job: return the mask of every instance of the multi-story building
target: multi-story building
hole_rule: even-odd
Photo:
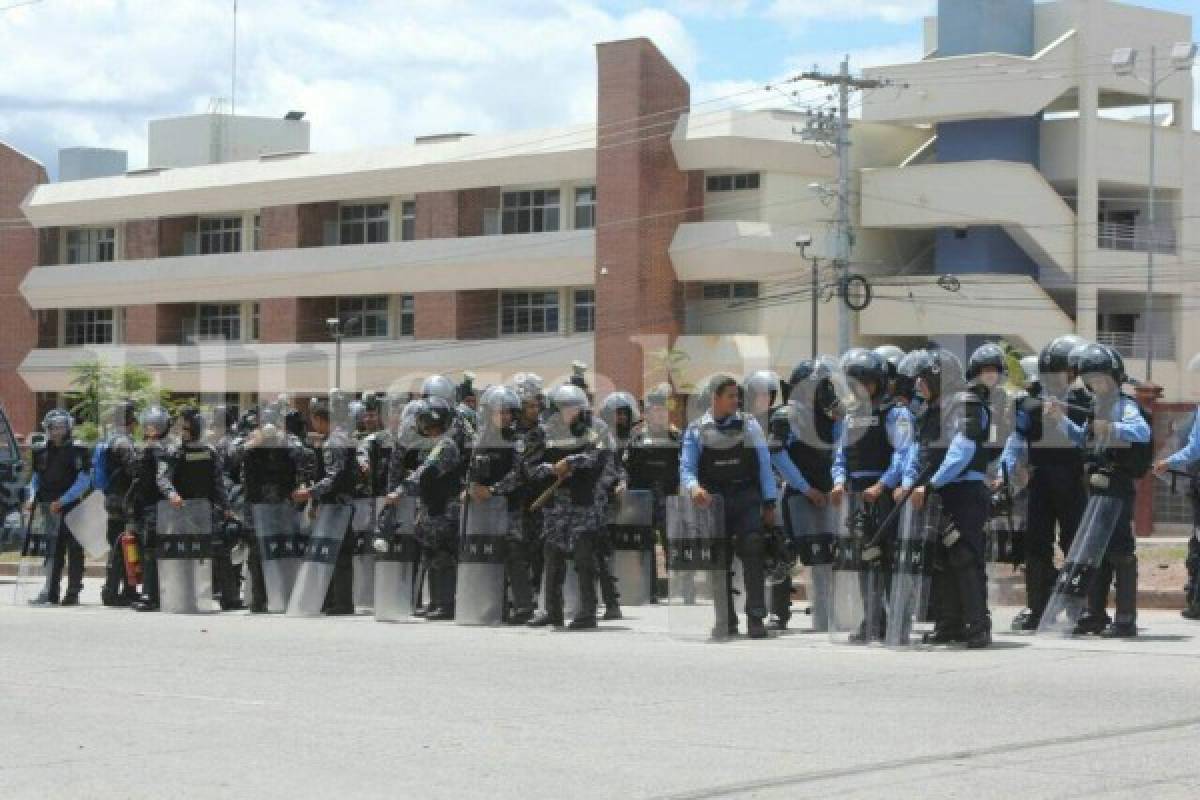
[[[325,321],[339,318],[344,335],[341,384],[356,389],[380,388],[435,372],[474,371],[485,384],[527,369],[558,379],[575,359],[590,363],[597,388],[640,389],[670,366],[678,384],[694,383],[713,371],[770,367],[784,373],[810,350],[810,264],[795,245],[810,236],[823,287],[829,280],[836,164],[827,146],[804,138],[804,111],[691,108],[689,85],[649,40],[639,39],[598,44],[598,114],[594,125],[486,136],[434,135],[402,147],[342,153],[307,153],[307,132],[269,124],[223,127],[253,132],[253,146],[226,148],[242,160],[204,164],[211,136],[181,136],[178,125],[151,126],[151,149],[170,162],[112,177],[50,184],[37,163],[0,148],[0,271],[6,290],[1,392],[21,431],[68,386],[71,365],[96,356],[146,366],[171,390],[206,397],[321,393],[334,383],[335,351]],[[1190,69],[1163,79],[1151,110],[1146,85],[1111,68],[1115,48],[1158,49],[1160,74],[1167,75],[1173,45],[1192,40],[1191,18],[1103,0],[941,0],[938,16],[926,21],[926,58],[867,71],[892,83],[864,93],[852,137],[854,247],[850,270],[873,281],[874,301],[851,319],[856,343],[918,346],[931,339],[962,349],[985,337],[1003,337],[1027,351],[1071,330],[1118,346],[1138,374],[1148,339],[1155,342],[1154,378],[1170,401],[1186,397],[1186,356],[1200,351],[1190,253],[1200,247],[1200,140],[1193,131],[1193,84]],[[1149,116],[1157,127],[1157,225],[1147,226]],[[833,351],[837,337],[835,303],[821,303],[817,350]],[[1157,251],[1155,313],[1150,326],[1143,315],[1148,248]]]

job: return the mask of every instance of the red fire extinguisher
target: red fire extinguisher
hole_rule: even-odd
[[[137,538],[133,533],[126,531],[118,538],[125,564],[127,584],[132,587],[141,585],[143,577],[143,570]]]

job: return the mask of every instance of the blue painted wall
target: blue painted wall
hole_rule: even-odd
[[[939,0],[938,37],[938,57],[992,52],[1032,55],[1034,43],[1034,0]],[[937,125],[937,160],[942,163],[984,160],[1017,161],[1038,167],[1041,117],[1030,118],[956,121]],[[939,230],[936,238],[935,269],[939,274],[954,273],[968,274],[991,273],[1037,275],[1037,265],[1001,228],[993,226],[971,226],[964,231]]]
[[[941,57],[992,52],[1032,56],[1034,44],[1034,0],[938,0],[938,42],[937,55]]]

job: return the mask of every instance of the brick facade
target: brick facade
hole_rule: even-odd
[[[41,262],[42,254],[42,237],[37,230],[15,221],[22,218],[20,204],[33,187],[48,180],[44,167],[21,153],[0,143],[0,218],[14,221],[0,226],[0,397],[15,432],[22,436],[34,430],[38,420],[35,395],[16,372],[28,353],[37,346],[38,334],[36,317],[17,288],[30,269]]]
[[[498,294],[492,290],[420,292],[414,295],[414,334],[416,339],[470,339],[493,338],[498,335]],[[499,207],[501,193],[497,187],[471,190],[421,193],[416,196],[415,238],[419,239],[448,238],[484,235],[485,210]]]
[[[669,347],[682,330],[682,293],[668,251],[678,224],[699,217],[690,210],[702,205],[703,187],[699,179],[677,168],[669,139],[679,117],[690,103],[690,87],[648,38],[598,44],[598,105],[596,295],[596,384],[641,393],[645,387],[643,342],[647,351]]]
[[[260,215],[260,249],[286,249],[323,246],[325,239],[326,225],[336,224],[338,216],[338,202],[327,202],[262,208]],[[260,301],[260,341],[264,343],[283,343],[301,341],[323,341],[327,339],[324,323],[325,317],[333,315],[324,308],[335,302],[332,298],[322,299],[272,298]]]

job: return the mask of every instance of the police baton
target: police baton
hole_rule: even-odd
[[[539,511],[552,498],[554,494],[561,486],[565,480],[565,477],[558,477],[554,482],[531,503],[529,510],[533,512]]]
[[[911,489],[901,499],[878,526],[876,533],[872,540],[863,546],[863,561],[874,561],[880,558],[885,540],[889,538],[887,533],[888,529],[898,516],[912,495]],[[914,485],[914,489],[923,485],[937,471],[937,465],[931,464],[919,474]]]

